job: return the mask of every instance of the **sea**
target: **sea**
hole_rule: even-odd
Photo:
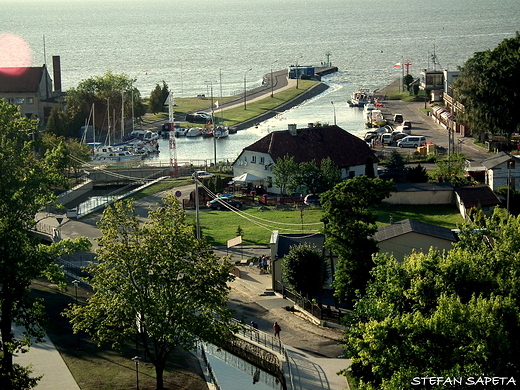
[[[40,66],[45,63],[52,69],[52,56],[60,55],[63,90],[74,88],[82,81],[109,71],[131,77],[143,96],[149,96],[156,85],[166,81],[175,98],[213,93],[215,99],[243,92],[244,84],[250,89],[260,85],[265,74],[293,65],[316,66],[329,62],[339,70],[323,79],[330,87],[326,92],[276,117],[215,143],[207,139],[177,139],[177,160],[234,160],[243,147],[273,131],[286,129],[291,122],[302,128],[311,122],[334,123],[357,136],[365,133],[361,110],[348,107],[346,103],[353,91],[362,88],[377,89],[400,77],[405,63],[409,64],[409,73],[417,77],[423,69],[456,69],[477,52],[493,49],[504,39],[513,37],[520,28],[520,0],[438,0],[434,2],[422,0],[33,0],[0,0],[0,66],[24,66],[17,61],[25,59],[27,66]],[[17,36],[23,43],[14,51],[2,51],[2,38]],[[162,142],[159,160],[167,161],[169,157],[167,140]]]

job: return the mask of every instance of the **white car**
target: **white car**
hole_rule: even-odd
[[[200,180],[205,179],[209,179],[214,177],[216,176],[212,173],[211,173],[204,171],[197,171],[192,174],[192,178],[197,178]]]

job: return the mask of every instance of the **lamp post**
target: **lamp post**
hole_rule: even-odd
[[[136,370],[136,389],[139,390],[139,362],[142,358],[140,356],[136,356],[131,359],[131,360],[135,362]]]
[[[78,286],[80,282],[78,279],[72,281],[72,284],[74,284],[75,290],[75,301],[76,307],[78,304]],[[80,341],[80,335],[78,330],[77,337],[77,346],[76,348],[78,351],[81,350]]]
[[[251,68],[247,70],[246,70],[244,74],[244,110],[248,109],[246,107],[246,86],[247,88],[246,82],[246,78],[247,72],[252,70],[252,68]]]
[[[506,208],[508,213],[509,213],[510,203],[510,183],[511,181],[510,172],[512,164],[512,161],[508,161],[507,164],[508,175],[507,180],[507,201]]]
[[[270,64],[271,86],[271,99],[274,95],[274,89],[273,72],[272,65],[278,61],[276,60]]]
[[[336,113],[335,106],[333,101],[331,101],[332,107],[333,105],[334,120],[334,124],[336,127],[337,122],[336,124]]]

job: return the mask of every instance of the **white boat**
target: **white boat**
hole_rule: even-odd
[[[113,162],[124,161],[141,160],[143,155],[136,154],[130,151],[111,146],[101,146],[97,148],[92,158],[92,161],[103,162]]]
[[[383,114],[381,110],[373,109],[375,110],[371,110],[369,115],[367,119],[369,124],[374,127],[379,127],[383,126],[387,124],[387,122],[384,118]]]
[[[192,127],[185,133],[186,137],[194,137],[201,136],[203,132],[203,129],[199,127]]]
[[[229,130],[227,127],[219,126],[213,130],[213,136],[216,138],[224,138],[228,136],[229,134]]]
[[[186,134],[188,130],[188,128],[182,127],[176,127],[174,131],[174,135],[177,137],[182,136],[186,136]]]
[[[347,102],[350,107],[363,107],[365,104],[372,103],[373,98],[373,94],[368,88],[364,88],[357,91],[354,91],[351,96],[351,99]]]
[[[158,133],[147,130],[135,130],[131,132],[130,137],[133,138],[146,141],[151,141],[156,140],[160,137]]]

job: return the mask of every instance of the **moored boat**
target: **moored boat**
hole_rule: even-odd
[[[216,138],[224,138],[228,136],[229,134],[229,130],[227,127],[221,126],[219,126],[215,128],[213,132],[213,136]]]
[[[185,133],[186,137],[196,137],[202,135],[203,131],[202,128],[198,127],[192,127]]]
[[[367,88],[363,88],[356,91],[354,91],[351,96],[351,99],[347,102],[350,107],[362,107],[366,105],[364,104],[372,103],[373,99],[373,93]]]

